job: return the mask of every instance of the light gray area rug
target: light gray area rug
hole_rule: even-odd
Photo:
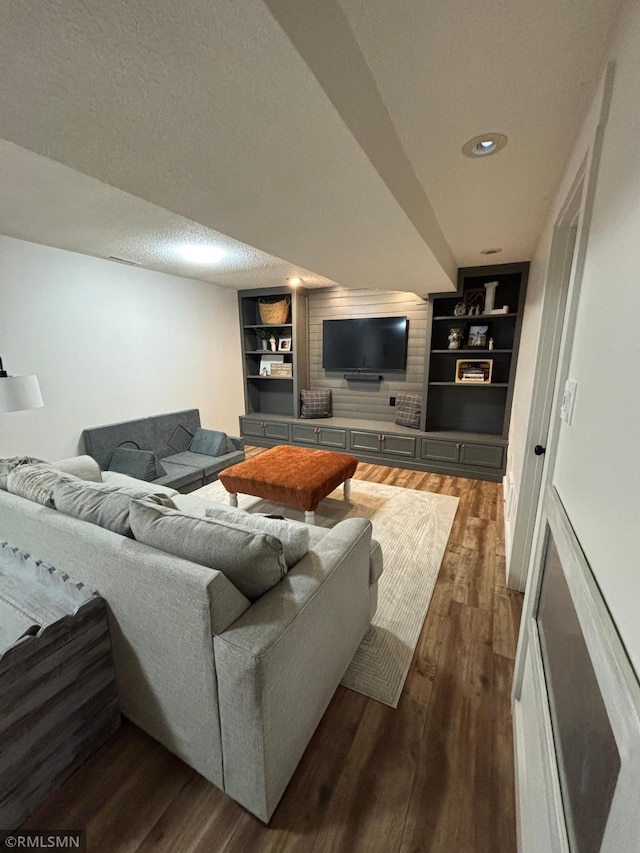
[[[397,706],[416,645],[424,622],[457,508],[459,498],[352,479],[351,501],[344,501],[341,486],[321,503],[315,514],[316,525],[331,527],[346,517],[365,517],[372,521],[374,538],[380,542],[384,559],[384,571],[379,582],[379,598],[377,612],[342,681],[343,685],[392,707]],[[247,495],[239,495],[239,506],[247,511],[261,513],[278,513],[292,519],[304,521],[304,512]],[[198,490],[194,494],[227,504],[228,496],[221,482],[217,481]]]

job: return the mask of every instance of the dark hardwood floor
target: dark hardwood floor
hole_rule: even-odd
[[[255,851],[283,851],[301,853],[416,853],[421,850],[442,853],[509,853],[516,850],[510,692],[522,596],[505,588],[501,485],[373,465],[361,464],[356,475],[360,479],[459,496],[460,502],[440,574],[398,708],[393,709],[339,686],[268,828],[127,721],[106,746],[30,817],[24,828],[51,829],[87,829],[90,853],[205,851],[209,853],[251,853]]]

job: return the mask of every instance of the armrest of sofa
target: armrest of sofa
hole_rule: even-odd
[[[363,519],[347,519],[329,531],[284,579],[252,605],[227,631],[214,637],[224,761],[225,791],[255,814],[268,821],[369,624],[369,558],[371,523]]]
[[[244,451],[245,447],[245,441],[243,437],[238,437],[228,436],[229,439],[236,448],[237,450]]]
[[[84,455],[68,458],[51,463],[56,469],[80,478],[87,481],[102,482],[103,478],[99,464],[91,456]]]

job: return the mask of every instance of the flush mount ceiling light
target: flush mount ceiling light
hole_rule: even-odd
[[[486,255],[491,255],[500,253],[504,250],[501,248],[488,248],[480,251],[481,254]]]
[[[508,141],[506,135],[499,133],[487,133],[474,137],[466,142],[461,151],[468,157],[484,157],[496,153],[504,148]]]
[[[291,277],[287,277],[287,281],[290,285],[295,287],[296,286],[300,285],[302,280],[298,277],[297,276],[293,276]]]
[[[177,247],[177,252],[186,260],[192,263],[201,264],[210,264],[219,262],[226,254],[223,250],[218,247],[212,245],[198,244],[184,244]]]

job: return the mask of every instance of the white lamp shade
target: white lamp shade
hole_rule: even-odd
[[[25,410],[44,406],[37,375],[26,375],[24,376],[12,376],[0,377],[0,413]]]

